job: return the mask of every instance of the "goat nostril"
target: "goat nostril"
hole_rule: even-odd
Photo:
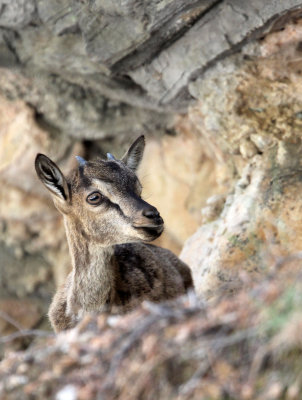
[[[145,209],[147,210],[143,210],[142,214],[146,217],[152,219],[150,218],[155,218],[159,217],[159,212],[155,209],[156,210]]]

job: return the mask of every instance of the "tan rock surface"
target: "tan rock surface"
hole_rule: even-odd
[[[16,306],[9,310],[11,317],[15,318],[15,313],[22,309],[22,303],[27,304],[31,296],[41,305],[33,315],[39,313],[39,319],[46,314],[47,307],[54,290],[53,280],[60,284],[65,277],[70,263],[62,220],[49,198],[47,193],[38,182],[34,168],[34,161],[36,154],[40,152],[48,154],[58,161],[64,170],[68,170],[74,158],[75,152],[81,154],[82,146],[73,144],[68,138],[48,132],[37,124],[33,110],[22,101],[10,101],[0,96],[0,182],[1,186],[0,197],[0,310],[5,308],[7,303],[7,296],[15,295]]]
[[[211,137],[212,148],[220,150],[219,155],[232,170],[237,181],[234,189],[227,197],[222,212],[212,222],[205,224],[187,241],[181,254],[182,259],[192,266],[197,292],[208,297],[219,293],[221,288],[232,289],[245,279],[266,270],[268,258],[299,252],[302,246],[302,231],[300,222],[302,218],[301,181],[301,140],[302,80],[301,71],[298,67],[300,55],[300,42],[302,38],[301,21],[289,25],[281,32],[273,33],[263,40],[260,48],[249,46],[244,50],[249,54],[248,62],[240,55],[211,71],[203,80],[195,84],[194,88],[200,99],[207,98],[189,112],[189,117],[193,125],[201,122],[201,136]]]
[[[21,258],[24,251],[31,253],[45,252],[46,260],[48,252],[55,248],[57,253],[61,247],[61,243],[65,235],[61,220],[46,192],[38,182],[34,169],[34,160],[37,153],[42,152],[53,155],[54,159],[60,160],[71,145],[70,140],[50,140],[49,134],[38,127],[34,119],[33,112],[22,102],[10,102],[0,98],[1,105],[0,124],[1,128],[0,135],[1,144],[0,165],[0,182],[5,190],[1,190],[0,197],[0,218],[3,228],[0,238],[9,246],[14,246],[17,257]],[[68,167],[65,159],[62,166]]]
[[[300,216],[299,193],[300,149],[302,97],[302,82],[300,64],[301,20],[287,25],[282,31],[271,33],[259,43],[248,44],[240,54],[233,55],[207,71],[202,78],[191,82],[189,90],[200,102],[191,108],[187,116],[178,116],[174,122],[175,136],[161,135],[147,137],[147,147],[140,175],[144,188],[144,198],[161,210],[167,230],[157,243],[178,253],[185,241],[203,224],[185,246],[182,256],[193,268],[198,292],[209,295],[219,286],[240,276],[241,271],[258,271],[265,267],[264,242],[274,248],[273,253],[283,254],[299,250],[301,237],[299,223]],[[75,154],[83,154],[83,145],[50,128],[38,126],[34,113],[23,101],[0,98],[0,181],[5,189],[0,194],[1,240],[13,251],[15,259],[21,259],[26,254],[41,256],[58,285],[63,281],[69,267],[69,256],[61,217],[54,208],[47,194],[37,180],[33,168],[33,160],[37,152],[45,152],[56,160],[66,172],[71,167]],[[16,75],[6,71],[1,81],[11,94],[17,88],[12,83]],[[31,82],[23,77],[20,86],[30,88]],[[110,137],[105,147],[110,145]]]
[[[225,182],[228,171],[226,167],[209,158],[205,152],[198,134],[190,124],[186,117],[176,121],[176,125],[179,132],[176,136],[165,136],[159,140],[148,140],[142,165],[140,170],[140,174],[143,185],[143,196],[160,210],[165,222],[165,234],[156,242],[161,246],[169,248],[178,253],[186,239],[196,231],[202,220],[201,209],[206,204],[207,198],[214,194],[224,193],[227,189]]]

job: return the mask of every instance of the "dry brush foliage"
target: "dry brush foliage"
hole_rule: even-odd
[[[48,338],[39,337],[38,342],[23,352],[9,352],[0,365],[0,396],[2,400],[17,399],[41,399],[52,398],[61,399],[68,395],[72,399],[178,399],[297,399],[302,389],[301,360],[302,343],[301,338],[302,316],[301,253],[278,261],[271,270],[270,274],[252,285],[247,278],[238,292],[216,300],[211,304],[204,304],[192,294],[175,302],[158,305],[145,302],[139,309],[125,316],[98,315],[86,317],[76,329]]]

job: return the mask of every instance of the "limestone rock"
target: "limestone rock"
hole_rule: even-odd
[[[225,201],[225,196],[223,195],[217,195],[217,194],[208,198],[206,202],[206,206],[202,208],[201,212],[202,218],[202,224],[207,223],[218,218],[223,208]]]
[[[253,0],[249,2],[222,0],[191,1],[177,0],[143,2],[134,0],[112,2],[105,0],[82,1],[74,0],[18,0],[14,2],[2,0],[0,10],[0,165],[0,203],[1,281],[16,281],[16,287],[9,283],[8,291],[23,298],[36,294],[47,305],[53,289],[52,278],[58,284],[63,281],[68,269],[69,258],[62,220],[33,172],[33,160],[37,152],[47,152],[66,172],[72,167],[75,154],[93,157],[129,144],[139,134],[145,133],[149,139],[142,171],[145,198],[160,209],[166,223],[166,233],[160,243],[178,252],[185,240],[204,224],[186,244],[182,255],[193,267],[198,292],[208,296],[217,291],[222,282],[236,280],[240,270],[254,272],[265,268],[264,248],[276,240],[272,254],[283,254],[299,249],[300,229],[296,221],[299,217],[299,191],[301,112],[302,108],[301,53],[301,3],[296,0],[282,2]],[[219,201],[212,202],[207,200],[210,196],[222,196]],[[21,268],[26,276],[18,274]]]
[[[218,165],[206,155],[199,141],[199,134],[188,126],[188,122],[185,118],[177,122],[180,133],[176,136],[166,136],[159,140],[148,140],[140,173],[143,186],[143,197],[158,208],[165,221],[165,233],[155,242],[164,247],[168,247],[178,253],[186,239],[195,232],[202,219],[200,211],[205,204],[208,197],[214,194],[223,193],[227,190],[224,183],[228,176],[228,169],[218,164]]]
[[[46,153],[59,163],[64,170],[68,170],[73,163],[75,152],[79,154],[83,151],[81,145],[74,145],[68,137],[51,135],[40,127],[35,120],[33,111],[22,101],[10,101],[0,96],[0,181],[2,189],[0,195],[0,311],[6,303],[7,296],[12,297],[10,304],[15,304],[14,301],[26,304],[34,299],[37,305],[37,310],[32,315],[40,314],[38,320],[44,318],[54,289],[54,280],[60,284],[66,275],[70,263],[68,252],[65,242],[65,234],[61,219],[49,199],[48,195],[39,184],[34,168],[34,160],[37,153],[42,152]],[[15,319],[14,310],[7,309],[11,317]]]
[[[267,273],[268,260],[272,257],[277,259],[288,254],[293,254],[301,250],[302,231],[300,225],[302,204],[300,200],[301,184],[301,147],[299,111],[302,107],[301,76],[296,67],[301,37],[301,21],[290,24],[281,32],[272,33],[261,43],[260,50],[264,56],[254,56],[252,61],[245,63],[240,55],[231,61],[233,66],[223,76],[220,72],[223,65],[209,72],[202,84],[197,82],[200,98],[206,96],[207,100],[191,111],[191,120],[202,119],[205,134],[212,139],[213,146],[222,150],[221,157],[236,173],[238,179],[234,189],[227,197],[223,210],[212,222],[204,224],[185,244],[181,257],[192,267],[197,291],[208,298],[219,293],[221,289],[232,290],[247,279],[253,279],[254,275]],[[212,79],[220,93],[219,102],[211,89]],[[278,79],[280,64],[282,65],[282,76],[288,78],[284,81]],[[249,146],[253,143],[258,147],[260,154],[253,148]],[[248,47],[245,51],[255,51]],[[290,52],[288,48],[290,40]]]
[[[130,135],[132,130],[144,132],[166,128],[176,111],[185,111],[195,98],[195,80],[209,68],[250,41],[272,28],[281,15],[286,14],[282,19],[282,23],[299,12],[300,2],[296,0],[278,3],[271,1],[263,3],[258,0],[246,3],[224,0],[187,1],[183,0],[153,1],[146,3],[136,0],[119,1],[114,3],[106,0],[83,1],[73,0],[38,0],[19,0],[13,2],[2,0],[0,12],[0,66],[9,66],[9,72],[15,76],[12,85],[17,89],[19,97],[26,100],[37,112],[42,121],[77,138],[96,139],[114,137],[121,134]],[[31,80],[31,91],[23,85],[23,78]]]
[[[34,19],[35,13],[35,4],[34,0],[19,0],[12,2],[8,0],[1,0],[0,4],[1,8],[0,21],[0,26],[8,28],[21,28],[27,25]]]
[[[249,2],[233,1],[231,2],[218,2],[217,6],[211,9],[204,18],[200,19],[183,37],[163,51],[146,68],[144,65],[131,72],[132,79],[143,87],[153,97],[160,100],[160,104],[166,104],[177,98],[186,87],[192,78],[201,70],[206,70],[212,61],[219,59],[221,55],[232,52],[232,47],[242,42],[244,38],[253,30],[255,34],[263,25],[263,20],[275,16],[284,10],[283,5],[275,3],[256,1]],[[298,1],[287,1],[288,9],[300,6]],[[257,12],[261,8],[261,15]]]

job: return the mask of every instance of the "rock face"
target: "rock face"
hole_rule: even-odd
[[[112,2],[105,0],[17,0],[13,2],[2,0],[0,4],[0,201],[0,306],[6,313],[11,304],[27,304],[35,318],[23,321],[21,312],[12,316],[24,327],[32,328],[41,325],[56,285],[61,284],[69,268],[69,257],[62,220],[35,176],[32,162],[37,152],[45,153],[54,159],[66,173],[73,167],[75,154],[90,158],[112,152],[118,157],[134,138],[143,133],[148,137],[145,159],[140,172],[146,199],[160,209],[166,223],[166,231],[158,243],[179,253],[187,238],[181,257],[192,266],[198,293],[210,298],[223,287],[234,288],[249,275],[266,270],[266,259],[300,250],[299,203],[300,178],[301,80],[301,5],[299,1],[273,2],[222,0],[191,1],[179,0],[144,2],[133,0]],[[12,329],[12,325],[5,323],[2,330]]]
[[[49,200],[46,192],[42,190],[34,171],[33,164],[37,152],[44,152],[48,153],[61,164],[62,168],[69,169],[68,163],[74,155],[74,151],[81,152],[81,144],[74,145],[70,139],[62,136],[52,137],[44,130],[38,126],[34,118],[33,111],[22,101],[9,101],[1,96],[0,131],[0,182],[1,186],[0,203],[0,309],[12,316],[23,328],[31,328],[43,323],[50,299],[55,289],[55,283],[60,284],[65,277],[69,266],[69,259],[64,230],[59,216]]]
[[[177,123],[178,136],[165,136],[159,141],[154,139],[148,143],[140,172],[144,188],[142,193],[160,210],[166,225],[165,233],[158,241],[159,245],[168,246],[173,250],[178,253],[186,239],[194,233],[203,220],[200,210],[206,205],[207,199],[215,194],[225,193],[225,182],[229,176],[229,171],[225,165],[217,165],[214,160],[208,157],[200,143],[200,138],[197,131],[191,126],[186,118],[181,118]]]
[[[269,257],[276,257],[301,251],[301,238],[300,216],[302,205],[299,194],[301,190],[301,133],[302,86],[300,52],[300,42],[302,38],[301,20],[293,24],[288,24],[284,30],[268,35],[256,49],[249,46],[238,56],[234,56],[226,64],[222,64],[210,72],[202,79],[191,85],[191,90],[201,98],[207,98],[207,101],[191,109],[190,113],[191,119],[203,122],[203,129],[222,159],[234,169],[237,180],[231,193],[227,196],[224,208],[219,216],[213,222],[204,225],[187,241],[181,256],[192,267],[198,292],[206,296],[212,296],[220,286],[225,287],[229,281],[231,289],[238,284],[242,275],[262,272],[266,270]],[[242,63],[241,58],[246,53],[250,61]],[[212,89],[215,80],[216,94]],[[223,68],[224,73],[217,77]]]
[[[301,287],[300,283],[302,230],[301,226],[302,86],[302,7],[300,1],[178,0],[141,1],[137,0],[0,0],[0,356],[6,355],[0,366],[0,397],[6,399],[53,397],[59,399],[129,398],[198,399],[203,398],[298,399],[301,392],[301,362],[293,356],[301,353]],[[130,315],[115,318],[105,315],[87,317],[76,330],[46,339],[40,336],[49,335],[46,312],[55,287],[62,283],[71,265],[61,217],[35,176],[33,164],[37,152],[47,153],[67,173],[74,165],[74,155],[80,155],[88,159],[110,152],[119,157],[132,140],[143,133],[147,136],[147,147],[140,173],[146,200],[160,209],[166,223],[166,231],[157,243],[178,252],[192,268],[197,293],[205,302],[190,297],[168,305],[144,305]],[[25,348],[34,336],[38,344],[22,353],[12,353],[12,349]]]

